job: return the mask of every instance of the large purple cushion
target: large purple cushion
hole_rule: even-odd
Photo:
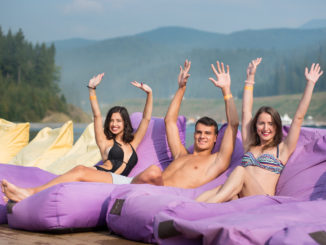
[[[325,232],[326,230],[326,221],[322,222],[317,222],[314,224],[306,224],[305,222],[297,224],[296,225],[287,227],[276,233],[269,239],[268,244],[271,245],[277,245],[282,244],[286,245],[299,244],[324,244],[322,243],[317,243],[318,239],[317,241],[312,238],[313,234],[311,233]],[[323,236],[325,235],[324,233]]]
[[[70,183],[65,183],[56,185],[40,192],[14,205],[12,210],[12,214],[8,213],[8,223],[11,228],[23,229],[33,231],[63,230],[70,230],[74,228],[89,228],[105,225],[105,218],[108,198],[115,185],[102,183],[78,182],[74,182]]]
[[[281,175],[277,186],[276,195],[290,196],[302,199],[303,200],[309,200],[326,199],[326,130],[313,128],[302,128],[296,149],[288,161]],[[284,127],[285,134],[287,134],[289,127]]]
[[[161,169],[165,169],[172,160],[171,152],[168,146],[165,128],[164,118],[152,117],[145,135],[143,139],[137,149],[138,161],[137,165],[133,169],[129,175],[130,176],[134,176],[138,174],[147,168],[151,165],[158,165]],[[185,144],[186,118],[183,116],[179,116],[177,122],[180,137],[182,144]],[[137,128],[142,118],[142,113],[136,112],[131,115],[131,119],[133,128]]]
[[[34,187],[45,183],[53,179],[56,175],[50,173],[35,167],[28,167],[12,165],[4,164],[0,164],[0,180],[5,179],[19,186],[24,187]],[[4,194],[0,191],[0,224],[7,223],[6,210],[5,204],[3,198]]]
[[[167,209],[162,211],[155,216],[154,228],[156,241],[159,243],[170,244],[190,244],[190,241],[195,241],[202,244],[266,244],[273,235],[288,227],[294,226],[298,224],[304,224],[308,226],[314,226],[325,222],[326,216],[325,201],[312,201],[300,202],[288,197],[272,197],[254,196],[222,204],[183,203],[172,209]],[[170,222],[169,232],[163,232],[162,229],[167,222]],[[232,211],[229,206],[234,206]]]
[[[240,133],[237,134],[236,149],[232,157],[231,164],[229,169],[219,177],[203,186],[193,189],[185,189],[168,187],[144,185],[118,186],[111,195],[108,211],[107,220],[108,227],[118,234],[130,239],[135,240],[149,242],[155,242],[153,235],[154,216],[160,211],[175,205],[184,200],[192,200],[205,190],[207,190],[223,183],[234,167],[238,165],[243,154],[242,145],[240,141]],[[119,202],[116,200],[124,200],[120,214],[118,215],[110,213],[110,211],[116,202]],[[219,146],[225,131],[226,125],[221,128],[217,141],[216,148],[218,149]]]
[[[13,209],[13,213],[8,215],[9,225],[14,228],[43,231],[51,230],[94,227],[105,224],[105,217],[108,198],[111,192],[116,186],[114,185],[94,183],[67,183],[57,185],[36,194],[16,204]],[[171,153],[168,148],[165,131],[164,118],[152,118],[145,136],[138,148],[137,151],[139,161],[133,170],[130,175],[135,175],[153,164],[159,166],[162,170],[171,162]],[[44,183],[50,180],[51,178],[34,178],[34,173],[47,173],[34,167],[30,174],[28,169],[24,169],[28,179],[27,184],[19,179],[20,173],[16,168],[2,176],[19,186],[26,187],[36,186]],[[186,121],[185,117],[180,116],[177,122],[181,141],[184,145],[185,139],[185,133]],[[135,113],[130,116],[134,127],[138,127],[142,117],[142,113]],[[3,222],[6,222],[5,217],[5,207],[3,204],[0,209]],[[52,178],[55,176],[50,174]]]
[[[193,190],[169,187],[148,185],[120,185],[111,194],[108,207],[108,211],[106,219],[108,227],[112,231],[129,239],[140,241],[155,242],[153,235],[153,217],[161,210],[182,200],[190,200],[194,198]],[[117,204],[122,201],[122,206]],[[119,214],[116,213],[117,209]]]
[[[179,219],[180,212],[186,215],[186,219],[198,220],[198,224],[203,228],[200,232],[200,236],[206,232],[214,232],[224,230],[223,223],[219,223],[220,227],[210,229],[211,223],[204,224],[208,220],[217,218],[227,215],[228,222],[236,222],[237,218],[236,210],[259,210],[260,206],[270,205],[280,207],[284,207],[280,203],[294,202],[298,204],[300,208],[306,209],[305,204],[300,204],[298,200],[314,200],[320,198],[325,198],[325,182],[322,177],[326,171],[325,156],[326,158],[325,130],[320,130],[303,128],[300,137],[297,148],[284,170],[281,176],[283,176],[277,187],[277,194],[290,196],[291,198],[279,196],[275,197],[250,197],[233,202],[221,204],[211,204],[212,210],[206,208],[210,204],[196,203],[192,199],[203,191],[214,187],[223,183],[233,168],[240,163],[243,152],[239,134],[231,164],[229,169],[217,179],[205,185],[190,192],[177,194],[169,188],[163,193],[154,186],[150,189],[146,187],[140,188],[133,188],[123,192],[117,191],[114,196],[111,196],[108,212],[119,198],[124,200],[120,215],[112,214],[108,213],[107,220],[108,227],[119,234],[134,240],[139,240],[147,242],[157,242],[158,237],[154,238],[152,232],[157,232],[157,226],[153,231],[154,219],[157,219],[157,213],[164,214],[165,211],[175,214],[172,219]],[[180,208],[177,214],[174,208],[182,202],[187,203],[193,203],[192,208]],[[287,212],[280,208],[275,208],[275,217],[281,218]],[[235,233],[239,232],[249,236],[247,239],[251,241],[251,234],[248,234],[242,230],[245,226],[240,219],[240,231],[235,229]],[[218,138],[216,148],[218,148],[225,128],[225,124]],[[270,218],[257,215],[257,219],[265,220]],[[312,179],[301,179],[300,176],[308,176]],[[221,241],[226,238],[222,236],[215,238]],[[263,239],[270,237],[273,233],[266,234]],[[285,135],[289,127],[284,127]],[[303,215],[300,219],[304,220],[307,217]],[[290,207],[295,211],[296,205]],[[313,194],[319,198],[311,198]],[[255,222],[253,220],[252,224],[253,230]],[[231,225],[227,223],[226,230]],[[314,222],[313,218],[309,220],[309,222]],[[294,216],[299,214],[293,211]],[[312,162],[308,161],[308,155]],[[267,203],[261,203],[261,201],[267,201]],[[289,223],[283,223],[285,227]],[[137,226],[130,225],[136,223]],[[274,232],[279,231],[275,228]],[[240,212],[239,215],[245,215]],[[306,202],[308,206],[310,202]],[[226,234],[230,234],[228,230]]]

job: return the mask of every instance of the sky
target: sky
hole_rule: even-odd
[[[167,26],[177,26],[194,28],[200,30],[218,33],[230,33],[250,29],[296,28],[313,19],[326,19],[326,0],[320,0],[200,0],[0,0],[0,25],[4,34],[10,29],[15,33],[21,28],[27,40],[33,42],[48,42],[73,38],[82,38],[96,40],[100,40],[122,36],[131,35]]]

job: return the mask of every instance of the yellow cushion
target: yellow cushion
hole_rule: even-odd
[[[28,144],[29,140],[29,134],[30,124],[28,123],[17,123],[17,124],[7,121],[3,119],[0,119],[0,163],[7,163],[11,160],[12,160],[15,155],[24,147]]]
[[[46,170],[55,174],[62,174],[68,171],[74,167],[78,165],[82,165],[90,167],[94,165],[101,160],[101,155],[98,147],[95,140],[94,129],[94,124],[92,123],[87,126],[87,127],[82,134],[78,140],[69,152],[54,162],[46,168]]]
[[[15,165],[30,166],[38,167],[44,169],[57,159],[62,156],[66,153],[72,148],[73,142],[73,125],[72,121],[67,121],[62,127],[54,129],[47,127],[42,129],[29,144],[20,151],[14,158],[10,163]]]

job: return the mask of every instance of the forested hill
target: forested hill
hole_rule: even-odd
[[[303,47],[311,44],[315,44],[317,40],[326,40],[326,29],[278,29],[256,30],[247,30],[236,32],[229,34],[223,34],[200,31],[195,29],[176,27],[165,27],[136,35],[134,36],[145,39],[155,43],[182,49],[192,49],[197,48],[218,49],[270,49],[283,50]]]
[[[59,77],[58,67],[55,64],[55,48],[52,44],[49,48],[44,44],[38,44],[34,45],[26,41],[21,30],[14,35],[10,30],[7,35],[3,34],[0,27],[0,89],[1,93],[0,100],[0,117],[12,121],[38,121],[43,118],[48,111],[66,112],[66,102],[64,97],[61,93],[58,85]]]
[[[305,84],[304,73],[304,67],[314,62],[320,62],[325,71],[326,69],[326,29],[289,29],[251,30],[225,34],[210,33],[187,28],[173,27],[166,27],[135,35],[98,41],[74,39],[59,42],[55,42],[57,49],[56,62],[61,68],[61,86],[68,101],[89,110],[89,105],[86,85],[89,78],[98,73],[105,72],[105,76],[97,91],[101,103],[109,103],[126,98],[144,97],[143,93],[130,85],[130,81],[136,80],[146,82],[153,88],[155,98],[168,98],[176,91],[179,68],[186,58],[191,60],[192,64],[186,97],[199,98],[214,98],[221,96],[219,90],[214,87],[208,79],[213,74],[209,65],[218,59],[230,65],[233,95],[241,96],[247,66],[249,61],[257,57],[263,57],[263,61],[258,70],[255,90],[256,96],[301,93]],[[326,76],[322,76],[316,87],[316,91],[326,91]]]

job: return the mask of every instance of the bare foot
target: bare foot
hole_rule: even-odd
[[[1,187],[7,199],[9,199],[13,201],[18,202],[28,197],[33,194],[32,190],[27,188],[21,188],[14,185],[5,180],[2,180]]]

